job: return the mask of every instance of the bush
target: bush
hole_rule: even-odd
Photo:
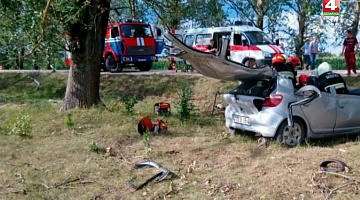
[[[327,62],[331,65],[333,70],[345,70],[345,61],[344,57],[319,57],[316,62],[316,66],[320,65],[323,62]],[[357,66],[360,66],[360,58],[358,58],[357,61]]]

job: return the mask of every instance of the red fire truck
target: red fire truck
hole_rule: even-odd
[[[117,22],[108,23],[103,54],[103,60],[102,67],[104,71],[115,72],[120,72],[127,67],[135,67],[141,71],[148,71],[152,68],[153,62],[157,61],[156,56],[158,48],[157,47],[156,37],[161,36],[161,29],[155,27],[153,31],[151,25],[140,20],[125,19]],[[68,67],[72,65],[70,52],[65,52],[65,62]]]

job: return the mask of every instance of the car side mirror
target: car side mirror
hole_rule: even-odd
[[[249,46],[248,41],[246,40],[242,40],[242,46]]]
[[[317,98],[318,97],[321,97],[321,91],[316,87],[312,85],[308,85],[301,87],[295,94],[295,95],[302,96],[306,97],[307,98],[315,94]]]
[[[275,42],[278,47],[280,43],[279,39],[276,39]]]

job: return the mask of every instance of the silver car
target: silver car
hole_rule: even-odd
[[[239,86],[222,95],[223,98],[228,104],[225,110],[226,126],[232,135],[239,131],[247,131],[256,133],[267,139],[271,138],[280,143],[284,143],[289,146],[297,146],[306,138],[318,138],[343,134],[360,133],[360,92],[356,89],[348,89],[350,94],[337,94],[334,87],[331,93],[321,92],[315,85],[308,85],[303,87],[296,91],[290,78],[284,75],[274,74],[271,68],[267,66],[257,66],[251,69],[243,64],[226,59],[225,55],[229,45],[226,39],[222,41],[221,52],[216,56],[194,50],[187,46],[170,33],[164,35],[179,47],[182,51],[175,55],[190,62],[196,71],[206,76],[223,80],[234,81],[242,81]]]

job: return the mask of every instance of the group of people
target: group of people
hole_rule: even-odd
[[[337,94],[344,94],[348,93],[347,87],[345,82],[341,75],[333,72],[331,66],[325,62],[318,66],[317,71],[319,77],[305,75],[305,74],[300,75],[298,81],[296,80],[297,74],[296,67],[300,65],[300,60],[295,56],[290,56],[288,60],[281,54],[276,54],[272,59],[272,68],[280,75],[284,75],[292,79],[294,87],[298,89],[308,84],[313,85],[317,87],[321,90],[325,92],[331,92],[331,88],[334,88]]]
[[[347,75],[351,75],[351,71],[355,74],[357,74],[356,69],[356,52],[359,48],[359,44],[357,38],[353,35],[351,30],[347,30],[345,33],[346,38],[344,39],[341,54],[344,55],[347,73]],[[307,39],[301,49],[303,52],[303,59],[304,69],[308,70],[310,65],[311,69],[311,70],[315,70],[315,68],[316,58],[319,52],[319,45],[317,36],[314,36],[312,41],[310,43],[310,39]]]

